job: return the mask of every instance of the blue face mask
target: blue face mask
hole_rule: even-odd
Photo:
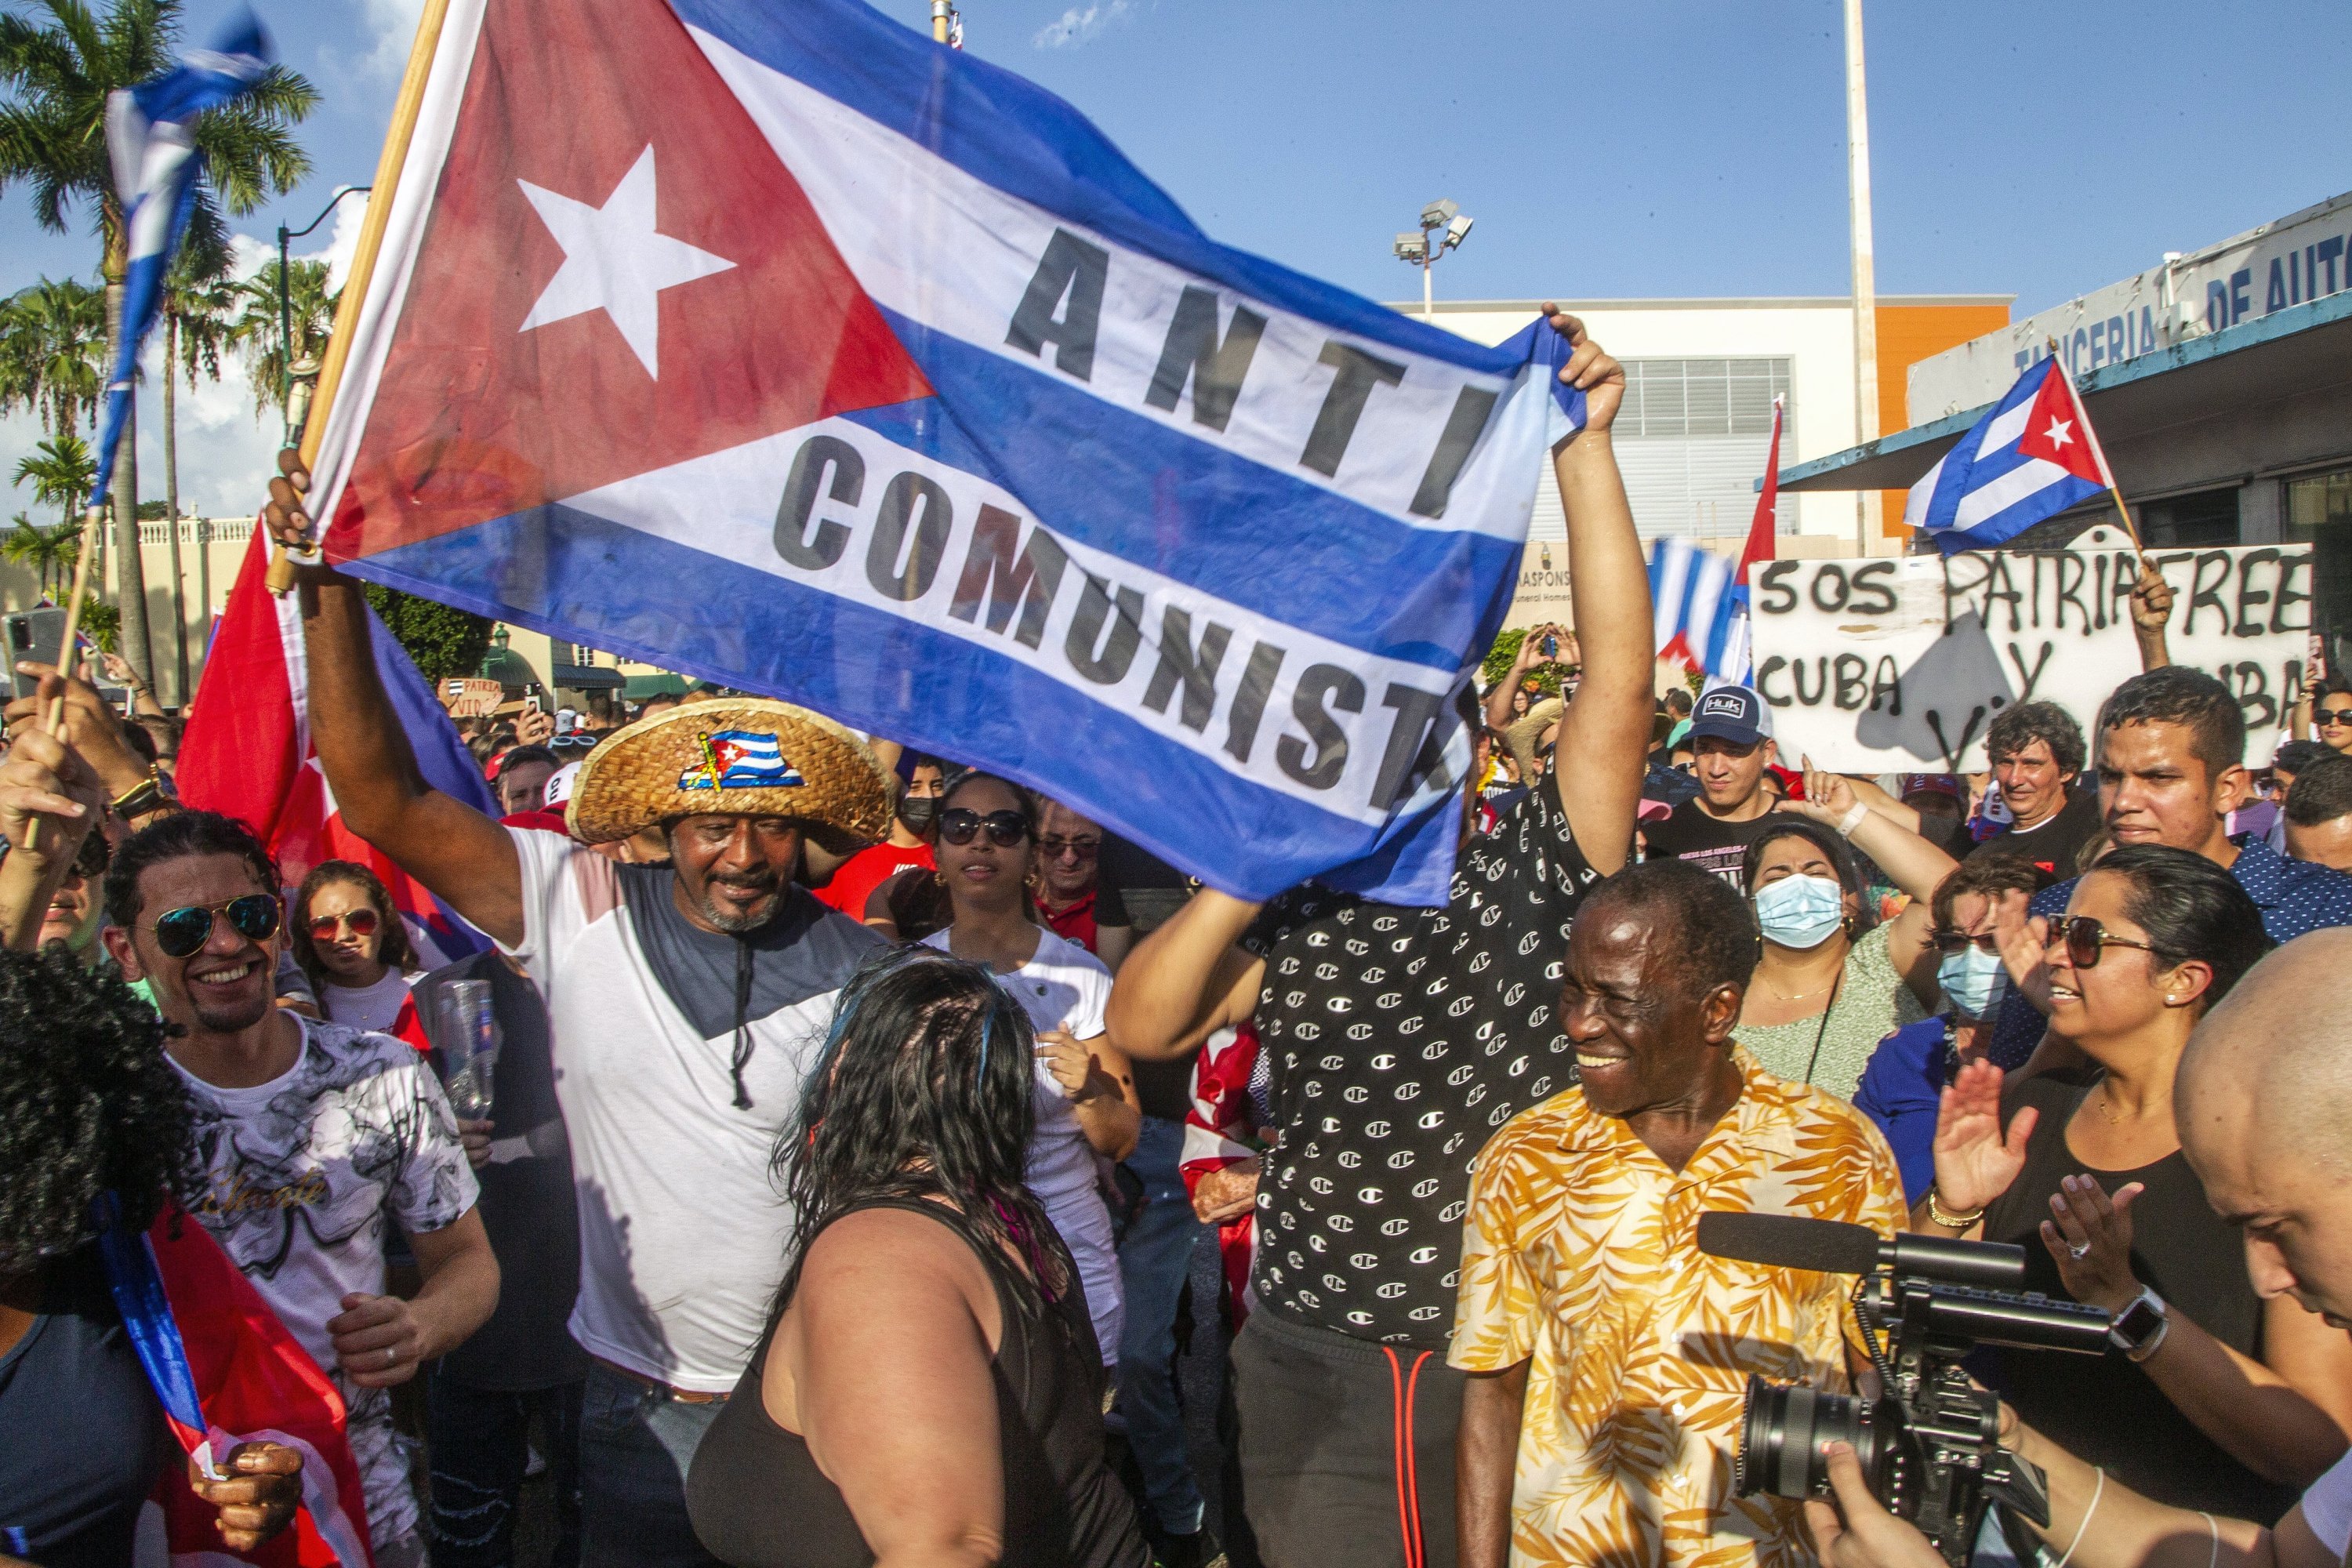
[[[1954,1010],[1966,1019],[1978,1020],[1990,1017],[2006,993],[2009,977],[2001,957],[1972,943],[1958,952],[1946,954],[1939,963],[1937,980]]]
[[[1844,917],[1842,885],[1834,879],[1811,875],[1793,875],[1764,886],[1756,893],[1753,905],[1765,939],[1789,949],[1808,950],[1820,945],[1841,929]]]

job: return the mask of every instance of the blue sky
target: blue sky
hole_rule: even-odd
[[[1843,294],[1848,279],[1841,7],[1836,0],[1601,5],[1476,0],[1412,5],[1376,0],[969,0],[968,47],[1068,97],[1218,237],[1384,300],[1417,295],[1418,279],[1388,248],[1428,199],[1451,195],[1478,220],[1469,243],[1438,267],[1442,298],[1594,298]],[[2336,0],[2227,3],[1873,0],[1868,11],[1878,283],[1883,292],[2014,292],[2022,315],[2352,187],[2352,124],[2339,84],[2352,52],[2352,8]],[[255,0],[287,58],[327,95],[304,133],[318,173],[294,197],[239,222],[253,236],[308,221],[336,186],[370,179],[418,0]],[[200,395],[187,415],[209,438],[184,456],[184,489],[208,510],[247,510],[268,451],[239,385]],[[40,233],[21,194],[0,196],[0,289],[90,266],[92,241]],[[21,419],[0,425],[0,459],[9,467],[29,439]],[[190,0],[191,37],[207,37],[223,0]],[[880,0],[883,10],[921,26],[928,0]]]

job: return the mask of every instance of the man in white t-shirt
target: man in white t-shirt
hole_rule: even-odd
[[[2352,1017],[2340,1008],[2312,1007],[2352,970],[2352,928],[2331,927],[2297,938],[2259,963],[2198,1026],[2175,1078],[2173,1102],[2183,1150],[2215,1210],[2242,1228],[2249,1278],[2264,1299],[2288,1294],[2338,1330],[2352,1329],[2352,1210],[2343,1183],[2352,1166]],[[2147,1568],[2157,1563],[2228,1562],[2250,1568],[2339,1568],[2352,1552],[2352,1453],[2335,1460],[2273,1529],[2174,1508],[2134,1493],[2029,1430],[2018,1431],[2014,1447],[2046,1471],[2052,1519],[2044,1538],[2081,1568]],[[1832,1568],[1941,1568],[1942,1559],[1923,1535],[1877,1505],[1849,1451],[1830,1461],[1843,1522],[1822,1502],[1807,1504],[1822,1560]],[[2124,1315],[2142,1318],[2135,1360],[2163,1353],[2169,1310],[2151,1291]],[[2265,1390],[2249,1380],[2244,1397],[2260,1399]]]
[[[581,1285],[570,1331],[592,1359],[582,1417],[583,1562],[593,1568],[710,1564],[685,1510],[684,1481],[695,1450],[762,1339],[793,1218],[770,1173],[776,1140],[797,1107],[803,1074],[823,1043],[837,990],[882,940],[859,923],[826,910],[791,880],[806,837],[842,855],[883,837],[890,811],[886,774],[858,739],[830,721],[779,702],[746,699],[676,706],[613,735],[583,763],[566,808],[572,837],[505,827],[423,784],[376,676],[359,584],[323,566],[300,574],[314,743],[344,823],[523,963],[547,1000],[559,1099],[571,1143],[581,1228]],[[623,865],[582,847],[624,839],[652,826],[667,834],[669,865]],[[268,525],[283,540],[307,528],[294,488],[274,481]]]
[[[465,1341],[495,1309],[499,1274],[476,1205],[478,1192],[448,1103],[424,1058],[399,1039],[301,1017],[273,1005],[274,974],[284,938],[277,873],[265,848],[237,822],[193,811],[162,818],[115,850],[106,883],[107,946],[130,981],[147,980],[159,1011],[181,1030],[166,1047],[189,1092],[206,1191],[193,1211],[344,1395],[378,1568],[423,1568],[425,1547],[405,1457],[393,1433],[389,1389]],[[409,1300],[383,1293],[386,1221],[405,1232],[424,1280]]]

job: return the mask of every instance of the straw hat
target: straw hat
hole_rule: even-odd
[[[890,809],[887,773],[855,734],[831,720],[791,704],[755,697],[677,706],[614,732],[578,765],[567,810],[571,832],[584,844],[615,841],[671,817],[710,814],[782,816],[798,820],[825,847],[844,853],[881,838],[887,830]]]

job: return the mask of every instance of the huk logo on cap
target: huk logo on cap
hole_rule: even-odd
[[[777,736],[772,732],[725,731],[701,733],[697,738],[702,755],[701,763],[680,773],[677,787],[680,790],[798,787],[805,784],[802,775],[782,758]]]
[[[1746,721],[1749,716],[1744,693],[1725,689],[1710,693],[1702,698],[1699,707],[1699,715],[1706,717],[1723,717]]]

